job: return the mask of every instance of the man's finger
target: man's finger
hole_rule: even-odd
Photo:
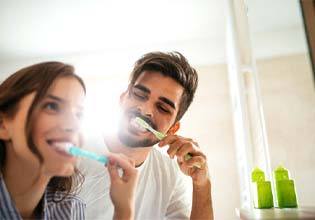
[[[178,138],[178,136],[176,135],[169,135],[167,136],[159,142],[158,146],[161,147],[166,146],[164,145],[169,145],[176,141]]]
[[[203,169],[205,167],[206,161],[204,157],[202,156],[193,156],[192,158],[188,160],[183,162],[185,165],[186,166],[191,168],[194,167],[198,167],[199,169]]]
[[[171,158],[175,158],[174,157],[177,153],[177,152],[184,144],[184,143],[181,139],[177,139],[176,141],[169,145],[169,150],[168,148],[167,152]]]
[[[178,149],[177,153],[176,151],[176,156],[179,157],[184,157],[186,154],[191,153],[195,153],[195,150],[192,143],[191,142],[187,142],[185,143],[184,143],[180,149]]]

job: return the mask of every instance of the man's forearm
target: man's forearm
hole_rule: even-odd
[[[211,184],[209,179],[206,184],[203,186],[198,186],[194,184],[193,187],[193,194],[192,209],[190,219],[193,220],[204,220],[208,219],[212,220],[213,218],[212,198],[211,197]]]

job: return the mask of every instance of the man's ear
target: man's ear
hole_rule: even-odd
[[[6,121],[4,116],[1,112],[0,114],[0,139],[3,140],[10,140],[10,137],[7,126],[5,122]]]
[[[180,128],[180,122],[178,121],[168,130],[167,134],[170,135],[172,135],[176,133]]]

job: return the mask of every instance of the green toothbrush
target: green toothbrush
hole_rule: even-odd
[[[153,133],[156,137],[157,138],[160,140],[161,140],[166,137],[166,135],[158,131],[157,131],[151,127],[148,123],[141,118],[140,117],[136,117],[135,120],[138,124],[139,125],[144,128],[147,129]]]
[[[151,132],[160,140],[161,140],[166,137],[166,135],[158,131],[157,131],[151,127],[148,123],[141,118],[140,117],[136,117],[135,119],[136,123],[137,123],[142,127],[149,130]],[[185,155],[184,158],[186,161],[192,158],[192,154],[190,153],[189,153]],[[202,167],[199,164],[195,164],[194,166],[200,169]]]

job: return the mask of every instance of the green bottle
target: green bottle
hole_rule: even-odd
[[[289,173],[287,169],[286,169],[282,166],[278,166],[274,171],[274,178],[275,182],[277,199],[279,208],[293,208],[297,207],[297,202],[294,181],[289,179]]]
[[[271,187],[271,182],[269,181],[265,181],[265,175],[263,171],[257,167],[252,171],[251,175],[252,183],[252,190],[254,198],[254,207],[259,209],[272,208],[273,206],[273,197]]]

